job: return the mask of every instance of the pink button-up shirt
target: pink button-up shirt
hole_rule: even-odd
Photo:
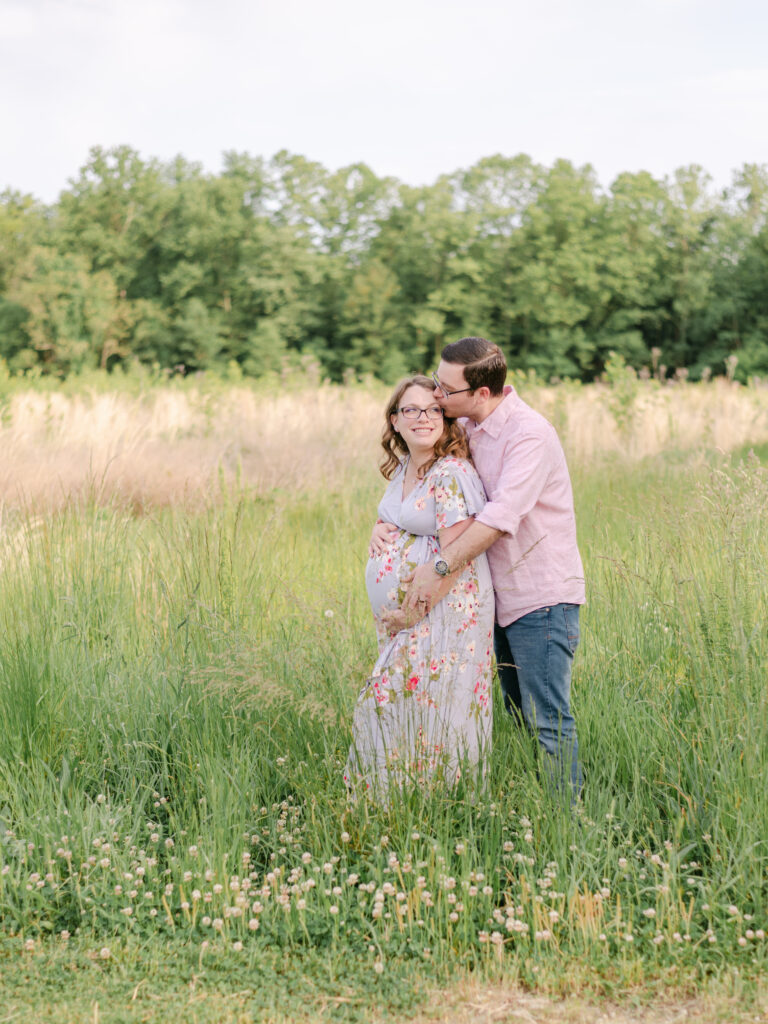
[[[472,457],[487,493],[488,503],[476,517],[478,521],[505,533],[487,551],[496,599],[496,619],[504,627],[535,609],[559,603],[584,604],[585,590],[583,567],[578,549],[571,483],[563,450],[555,430],[544,417],[523,402],[512,387],[506,386],[504,399],[482,423],[462,420],[468,434]]]

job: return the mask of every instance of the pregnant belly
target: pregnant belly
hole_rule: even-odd
[[[402,579],[410,577],[418,565],[430,560],[438,550],[436,538],[429,536],[419,536],[403,533],[390,545],[382,556],[369,559],[366,568],[366,585],[369,599],[374,616],[378,619],[383,611],[399,607],[403,598]]]

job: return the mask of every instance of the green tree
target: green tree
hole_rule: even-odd
[[[522,212],[520,228],[510,237],[510,262],[511,294],[506,298],[508,319],[512,325],[508,344],[514,362],[547,376],[580,376],[588,372],[593,358],[593,345],[587,329],[590,315],[604,300],[605,283],[602,274],[604,261],[601,246],[603,200],[598,194],[596,177],[590,166],[578,169],[567,161],[557,161],[549,172],[536,198]]]
[[[449,179],[458,209],[468,211],[475,215],[477,229],[481,236],[493,238],[498,237],[508,239],[521,227],[524,212],[536,201],[546,186],[546,171],[542,166],[533,162],[529,156],[522,154],[510,158],[498,154],[481,160],[467,170],[455,172]]]
[[[40,363],[57,374],[86,365],[110,366],[126,358],[198,370],[235,360],[246,373],[259,375],[309,353],[337,380],[348,370],[389,378],[434,364],[444,343],[463,334],[485,334],[502,344],[512,364],[542,375],[590,378],[621,362],[637,370],[657,347],[664,363],[700,373],[736,354],[741,376],[766,371],[766,223],[768,219],[768,171],[759,165],[744,165],[726,194],[717,197],[701,167],[682,168],[664,182],[644,173],[619,175],[607,192],[600,189],[591,168],[560,161],[547,169],[524,155],[491,157],[416,189],[376,175],[362,162],[335,171],[285,150],[268,159],[227,152],[222,173],[214,176],[180,157],[166,164],[144,159],[131,148],[93,149],[85,165],[50,211],[17,192],[0,195],[0,354],[20,368]]]
[[[399,287],[395,274],[378,260],[373,259],[356,271],[349,286],[343,308],[340,334],[343,344],[344,363],[333,367],[338,372],[350,367],[360,374],[372,374],[391,383],[409,370],[409,364],[404,351],[406,344],[403,327],[396,314],[396,304]]]
[[[723,216],[719,226],[711,291],[707,299],[707,337],[694,370],[699,372],[704,365],[721,371],[726,359],[733,355],[737,357],[736,374],[743,380],[752,375],[765,375],[768,371],[768,239],[768,165],[747,164],[734,174],[733,183],[726,195],[727,216]]]
[[[590,316],[590,332],[594,342],[594,351],[589,376],[603,373],[613,352],[636,369],[649,363],[651,348],[662,345],[667,314],[665,308],[668,297],[668,285],[665,268],[667,241],[663,228],[670,198],[663,184],[647,172],[620,174],[612,185],[603,207],[601,225],[601,261],[604,286],[601,303]]]
[[[25,309],[29,315],[22,327],[28,339],[28,347],[18,352],[14,358],[17,366],[23,369],[34,365],[33,357],[41,363],[45,371],[62,375],[91,366],[105,365],[110,355],[118,352],[131,321],[130,312],[121,301],[114,281],[107,270],[90,273],[85,257],[59,253],[49,247],[35,247],[19,266],[8,288],[8,298]]]
[[[397,277],[399,290],[394,298],[397,319],[402,328],[403,352],[411,369],[422,369],[434,365],[446,340],[468,333],[491,332],[491,300],[480,260],[475,254],[481,244],[476,213],[458,208],[451,181],[444,176],[431,187],[415,188],[403,186],[398,204],[383,222],[371,246],[371,253]]]
[[[21,369],[29,362],[37,362],[33,352],[19,358],[18,354],[29,347],[29,339],[24,327],[29,318],[29,312],[24,306],[9,298],[8,289],[10,282],[35,246],[45,243],[48,233],[48,225],[43,207],[33,197],[16,191],[6,190],[0,194],[0,356]]]
[[[707,304],[712,291],[717,233],[721,215],[719,204],[710,191],[711,179],[698,164],[677,170],[668,186],[671,201],[668,205],[664,227],[667,243],[667,257],[663,271],[670,285],[667,312],[669,327],[662,345],[664,357],[670,366],[687,367],[700,361],[708,337]]]
[[[125,291],[128,298],[148,297],[137,283],[137,270],[144,260],[146,251],[162,236],[171,192],[161,165],[155,160],[145,161],[130,147],[122,146],[108,150],[98,147],[92,148],[87,162],[67,189],[61,193],[54,220],[55,243],[61,250],[77,253],[87,258],[91,269],[109,271],[121,291]]]
[[[14,190],[6,190],[0,193],[0,297],[4,294],[9,281],[20,262],[26,258],[33,247],[45,243],[48,239],[48,224],[45,208],[30,195],[26,195]]]

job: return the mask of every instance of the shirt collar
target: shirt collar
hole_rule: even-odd
[[[519,398],[514,388],[510,385],[505,385],[503,390],[504,398],[494,411],[480,423],[469,422],[470,428],[469,432],[473,434],[481,430],[486,432],[490,437],[497,439],[501,434],[507,421],[512,417]]]

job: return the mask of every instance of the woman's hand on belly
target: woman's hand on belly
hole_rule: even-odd
[[[397,537],[400,531],[398,527],[394,524],[383,522],[377,522],[373,529],[368,552],[369,558],[374,558],[380,556]]]

